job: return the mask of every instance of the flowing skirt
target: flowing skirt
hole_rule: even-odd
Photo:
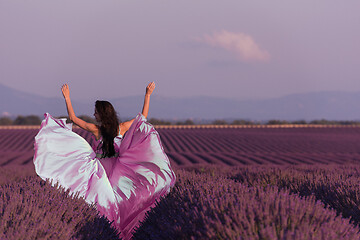
[[[85,139],[72,131],[72,124],[66,124],[66,119],[56,119],[47,113],[35,138],[35,146],[34,163],[37,174],[43,179],[51,179],[53,184],[58,183],[65,188],[69,188],[72,193],[77,193],[89,203],[95,203],[99,212],[107,217],[119,231],[122,238],[129,239],[132,235],[132,231],[144,218],[146,212],[154,205],[156,200],[168,193],[175,182],[176,177],[172,169],[168,158],[163,149],[158,132],[148,123],[143,115],[139,113],[123,138],[120,145],[114,149],[118,149],[118,158],[97,159],[94,150]],[[112,165],[109,170],[109,161]]]

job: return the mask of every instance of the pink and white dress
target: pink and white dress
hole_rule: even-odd
[[[99,212],[107,217],[120,232],[120,236],[126,239],[131,238],[133,229],[138,226],[139,222],[144,219],[145,213],[153,207],[156,200],[168,193],[175,182],[176,177],[172,169],[168,158],[163,149],[158,132],[148,123],[143,115],[139,113],[124,137],[119,134],[114,140],[116,156],[111,158],[101,158],[102,152],[97,149],[102,140],[96,141],[92,148],[87,141],[72,131],[72,124],[66,124],[66,119],[57,119],[46,113],[39,132],[35,138],[35,146],[34,163],[37,174],[43,179],[52,179],[53,184],[57,183],[73,192],[77,192],[89,203],[95,203]]]

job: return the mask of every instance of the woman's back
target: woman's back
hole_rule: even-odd
[[[100,136],[100,139],[96,140],[95,136],[93,134],[92,141],[92,148],[96,154],[96,158],[100,160],[100,162],[104,168],[108,177],[111,177],[113,167],[119,155],[119,152],[122,139],[122,135],[119,133],[114,139],[114,143],[115,155],[112,157],[104,157],[103,152],[101,147],[102,143],[102,139]]]

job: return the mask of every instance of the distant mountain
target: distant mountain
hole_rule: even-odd
[[[358,106],[360,102],[360,93],[355,93],[335,91],[333,92],[318,92],[302,94],[294,94],[278,98],[262,100],[254,100],[242,101],[222,98],[208,97],[203,96],[184,98],[176,98],[156,96],[152,96],[149,117],[168,119],[178,119],[180,120],[189,118],[198,119],[240,119],[263,120],[275,119],[288,120],[312,120],[317,119],[340,120],[360,120],[360,109]],[[39,115],[48,112],[55,116],[66,115],[66,109],[64,101],[61,97],[57,98],[48,98],[18,91],[0,84],[0,114],[7,112],[13,115],[28,115],[32,114]],[[123,120],[132,117],[142,110],[143,96],[134,96],[132,97],[123,97],[109,100],[114,106]],[[78,115],[84,114],[89,115],[93,115],[94,103],[88,102],[73,101],[73,105],[75,110]]]
[[[39,116],[47,112],[51,113],[55,115],[63,115],[67,114],[63,99],[59,98],[49,98],[27,93],[10,88],[1,84],[0,85],[0,115],[6,115],[8,112],[11,116],[18,115],[31,115],[29,114],[39,115]],[[80,108],[85,107],[80,103],[74,103]]]

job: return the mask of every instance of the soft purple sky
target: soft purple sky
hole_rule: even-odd
[[[142,94],[148,81],[155,81],[157,85],[156,94],[163,96],[173,96],[178,97],[204,95],[240,99],[260,99],[296,93],[337,90],[350,91],[360,91],[360,73],[359,69],[360,47],[360,0],[343,1],[325,0],[277,1],[201,0],[161,1],[101,0],[0,0],[0,83],[16,89],[45,96],[60,97],[60,85],[65,82],[70,84],[73,98],[82,99],[110,98]]]

